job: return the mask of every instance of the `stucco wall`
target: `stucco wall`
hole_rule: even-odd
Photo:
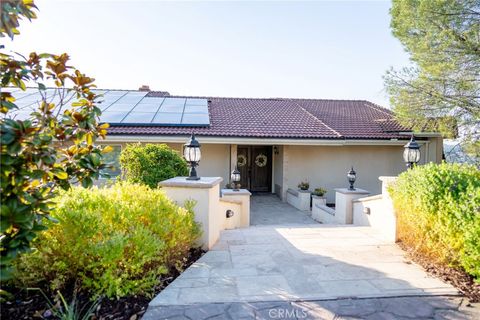
[[[288,153],[288,169],[286,173],[284,190],[291,188],[296,189],[299,182],[306,179],[310,182],[310,188],[323,187],[328,190],[327,197],[327,202],[332,204],[335,200],[335,195],[334,188],[344,187],[348,186],[346,175],[352,165],[357,173],[357,181],[354,186],[370,191],[373,195],[381,192],[381,186],[378,177],[383,175],[390,176],[394,176],[405,170],[405,165],[402,158],[403,146],[285,146]]]

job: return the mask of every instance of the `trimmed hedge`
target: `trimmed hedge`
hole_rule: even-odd
[[[160,189],[152,189],[146,186],[123,182],[104,189],[95,188],[91,189],[75,188],[59,196],[57,209],[52,215],[59,223],[49,222],[48,230],[42,233],[34,242],[35,251],[21,256],[16,262],[16,277],[17,285],[26,286],[38,285],[42,282],[48,283],[53,290],[61,289],[75,281],[97,296],[118,297],[135,294],[152,294],[154,286],[158,283],[159,276],[168,272],[169,268],[181,265],[200,234],[199,227],[194,221],[191,202],[186,204],[187,209],[181,208],[168,199]]]
[[[140,183],[148,185],[152,188],[156,188],[161,181],[178,176],[186,176],[188,173],[187,163],[177,152],[169,147],[165,144],[144,144],[138,143],[136,144],[128,144],[122,151],[120,157],[120,162],[123,173],[127,181],[134,183]]]
[[[401,241],[419,253],[439,263],[444,263],[454,267],[460,267],[480,281],[480,172],[476,167],[467,165],[442,163],[418,166],[401,174],[394,185],[389,189],[397,216],[399,237]]]

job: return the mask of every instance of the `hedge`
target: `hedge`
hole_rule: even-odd
[[[78,282],[80,286],[97,296],[118,297],[135,294],[152,294],[160,276],[168,272],[170,268],[181,265],[200,234],[199,227],[194,221],[191,202],[186,204],[189,209],[179,207],[166,197],[160,189],[152,189],[146,186],[123,182],[104,189],[92,189],[74,188],[58,197],[58,207],[52,215],[59,223],[49,222],[49,229],[41,234],[34,242],[35,251],[20,257],[16,262],[16,280],[20,286],[36,286],[44,282],[49,283],[52,290],[61,290],[73,282]]]
[[[401,174],[393,186],[389,189],[397,216],[399,237],[401,241],[418,253],[425,256],[435,262],[444,264],[463,269],[480,281],[480,172],[476,167],[467,165],[442,163],[418,166]]]

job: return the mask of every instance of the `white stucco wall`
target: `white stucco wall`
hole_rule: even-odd
[[[381,193],[381,185],[378,177],[383,175],[390,176],[394,176],[405,170],[405,165],[402,158],[403,146],[284,146],[288,153],[288,170],[285,171],[286,175],[284,190],[289,188],[296,189],[299,182],[306,179],[310,182],[310,189],[312,190],[317,187],[325,187],[328,191],[326,195],[328,203],[335,203],[335,195],[334,188],[348,187],[346,175],[352,165],[357,173],[357,179],[355,186],[369,191],[373,194]]]

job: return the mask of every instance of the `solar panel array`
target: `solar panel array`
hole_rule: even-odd
[[[147,96],[148,92],[134,91],[110,90],[93,90],[98,94],[102,94],[101,102],[98,106],[102,111],[100,122],[107,122],[113,125],[156,126],[210,126],[210,121],[208,107],[208,100],[199,98],[162,97],[151,97]],[[16,104],[20,109],[12,113],[13,117],[21,120],[27,118],[31,112],[37,109],[42,98],[38,90],[39,89],[27,88],[26,91],[12,89],[12,94],[16,99]],[[59,91],[54,89],[48,89],[42,92],[47,100],[57,105],[60,101]],[[69,108],[73,98],[73,93],[68,93],[63,97],[64,105],[62,109]],[[62,111],[58,107],[56,111]]]

